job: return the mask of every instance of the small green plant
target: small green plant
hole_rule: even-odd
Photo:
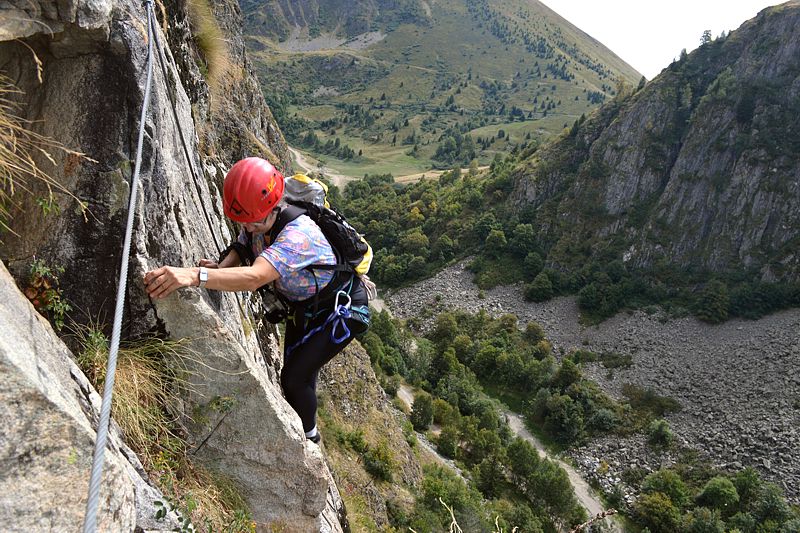
[[[384,441],[375,447],[371,447],[363,456],[365,470],[377,479],[385,481],[392,481],[393,473],[397,468],[397,463],[387,443]]]
[[[600,360],[603,366],[608,369],[625,368],[631,367],[633,363],[631,354],[619,354],[615,352],[605,352],[600,356]]]
[[[161,520],[165,518],[169,512],[173,512],[177,513],[179,526],[180,527],[175,530],[181,533],[194,533],[197,531],[195,527],[192,523],[190,517],[182,515],[179,509],[173,504],[170,502],[155,501],[154,504],[157,510],[155,516],[156,520]]]
[[[657,420],[653,420],[649,426],[648,431],[648,442],[653,446],[665,448],[669,446],[674,439],[674,436],[667,422],[661,418]]]
[[[60,207],[56,200],[52,191],[48,185],[49,193],[47,197],[40,197],[36,199],[36,204],[41,210],[44,216],[49,216],[47,215],[54,214],[59,215],[61,211]]]
[[[30,178],[47,186],[49,196],[38,206],[49,209],[47,214],[56,210],[59,204],[54,204],[53,189],[65,194],[76,200],[85,218],[87,213],[86,205],[62,185],[54,180],[47,171],[43,169],[37,160],[43,158],[55,165],[56,163],[51,153],[62,152],[78,161],[83,160],[93,161],[83,154],[70,150],[56,141],[36,133],[32,131],[28,122],[19,116],[18,96],[23,92],[16,87],[11,79],[0,73],[0,231],[10,231],[11,208],[20,206],[14,198],[17,188],[29,193],[32,183]],[[34,55],[35,59],[40,66],[38,58]]]
[[[61,331],[67,313],[73,309],[63,297],[62,290],[59,285],[59,275],[64,272],[63,267],[50,267],[43,260],[34,258],[29,271],[28,285],[24,292],[38,312],[48,315],[57,331]]]
[[[668,413],[680,411],[681,407],[680,403],[676,400],[672,398],[658,395],[654,390],[647,388],[643,388],[633,384],[624,384],[622,388],[622,394],[628,399],[631,406],[634,410],[652,413],[654,416],[661,417]]]

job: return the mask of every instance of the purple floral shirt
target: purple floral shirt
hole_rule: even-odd
[[[336,264],[336,259],[332,249],[319,227],[306,215],[302,215],[286,225],[271,245],[265,246],[265,234],[255,235],[251,244],[254,255],[263,257],[272,264],[280,276],[275,282],[275,288],[291,301],[300,301],[313,297],[316,292],[314,273],[320,290],[331,280],[334,274],[332,270],[308,270],[304,267],[314,264]],[[243,229],[238,238],[240,243],[248,245],[246,233]]]

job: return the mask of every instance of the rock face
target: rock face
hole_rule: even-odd
[[[517,174],[513,201],[538,224],[543,241],[553,244],[548,261],[555,265],[576,264],[601,253],[638,266],[651,266],[661,261],[719,271],[742,268],[757,271],[765,281],[800,279],[800,212],[796,208],[800,199],[800,130],[794,118],[800,111],[800,2],[793,1],[765,10],[730,35],[707,44],[663,71],[657,78],[629,98],[615,100],[552,145],[528,159]]]
[[[0,319],[4,327],[0,339],[0,413],[4,426],[0,434],[0,520],[5,531],[78,531],[83,527],[97,421],[99,417],[100,398],[74,363],[69,350],[18,289],[4,265],[0,263]],[[166,501],[159,491],[149,485],[138,461],[112,426],[107,450],[97,521],[99,531],[131,531],[137,526],[143,529],[171,529],[178,524],[172,519],[156,521],[154,501]]]
[[[234,0],[210,2],[222,33],[215,43],[226,42],[223,62],[215,54],[220,50],[191,36],[202,24],[184,12],[186,3],[167,0],[157,9],[166,73],[154,57],[153,90],[147,119],[131,255],[123,335],[155,332],[174,338],[187,338],[197,360],[191,371],[192,392],[185,398],[186,423],[199,458],[211,470],[223,470],[243,492],[259,528],[280,527],[301,531],[319,530],[328,492],[326,468],[318,449],[306,444],[296,415],[283,399],[277,381],[280,365],[275,329],[253,319],[249,300],[241,295],[191,290],[154,305],[145,295],[140,279],[145,271],[164,264],[193,266],[202,257],[214,258],[232,239],[233,230],[222,217],[221,184],[226,168],[241,156],[262,155],[284,169],[289,163],[286,145],[244,57],[239,6]],[[65,267],[60,279],[64,298],[73,305],[75,321],[95,319],[111,323],[141,108],[144,97],[147,21],[142,2],[132,0],[99,1],[15,2],[13,8],[0,7],[0,67],[19,87],[20,116],[33,121],[30,129],[86,154],[91,160],[53,149],[51,162],[40,154],[37,163],[75,197],[52,190],[57,209],[44,212],[36,200],[49,197],[46,187],[34,181],[27,183],[31,192],[16,194],[11,226],[17,235],[4,233],[0,256],[22,281],[34,256],[49,265]],[[132,489],[119,486],[109,504],[118,508],[111,531],[131,531],[134,515]],[[3,435],[4,447],[27,445],[24,424]],[[88,434],[74,448],[81,466],[91,454],[92,440]],[[47,518],[53,500],[38,499],[43,508],[29,512]],[[226,399],[224,412],[208,410],[214,399]],[[88,207],[85,219],[78,200]],[[72,453],[59,443],[62,455]]]
[[[269,378],[258,350],[248,349],[240,343],[198,291],[190,289],[168,299],[158,306],[159,318],[173,337],[190,339],[191,350],[203,356],[199,362],[187,361],[189,395],[186,400],[193,408],[188,425],[194,438],[194,455],[215,469],[233,476],[250,506],[257,524],[296,527],[298,531],[320,530],[319,515],[324,511],[328,486],[323,459],[318,447],[307,443],[299,419]]]

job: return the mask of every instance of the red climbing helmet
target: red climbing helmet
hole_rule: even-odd
[[[284,190],[284,177],[274,166],[264,159],[256,157],[249,157],[236,162],[231,168],[225,178],[223,190],[224,214],[233,221],[243,223],[262,222],[282,197]]]

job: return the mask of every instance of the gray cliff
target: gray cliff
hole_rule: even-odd
[[[627,98],[618,98],[564,134],[558,141],[525,159],[515,174],[514,205],[520,211],[533,208],[542,239],[552,248],[548,261],[554,266],[584,261],[590,257],[612,256],[635,266],[650,267],[660,262],[715,271],[746,268],[765,281],[800,279],[800,128],[796,117],[800,114],[800,2],[793,1],[765,10],[726,37],[715,39],[670,66],[651,82]]]
[[[140,280],[145,271],[163,264],[192,266],[202,257],[214,257],[234,238],[222,214],[221,185],[226,169],[238,158],[259,154],[285,170],[289,165],[286,144],[249,69],[241,33],[241,15],[236,1],[212,2],[227,51],[227,62],[212,82],[210,59],[196,38],[183,1],[157,2],[159,37],[165,53],[166,77],[155,61],[151,104],[145,128],[144,151],[132,245],[123,332],[126,337],[155,333],[175,339],[186,339],[196,361],[189,363],[187,392],[182,399],[183,420],[195,457],[211,470],[224,471],[239,488],[260,530],[282,526],[288,531],[339,530],[339,524],[327,516],[338,503],[329,495],[336,494],[319,448],[306,443],[298,417],[282,398],[277,378],[281,366],[275,328],[254,321],[250,300],[243,295],[189,289],[156,304],[147,299]],[[33,258],[64,268],[60,285],[77,321],[112,321],[140,110],[143,101],[147,47],[145,8],[135,0],[66,0],[57,2],[7,2],[0,6],[0,70],[23,91],[15,97],[22,115],[34,131],[85,154],[89,159],[52,149],[52,161],[40,156],[36,162],[73,196],[52,189],[59,210],[45,214],[35,201],[48,195],[47,188],[33,180],[15,194],[10,230],[2,235],[0,258],[22,286]],[[3,390],[5,418],[25,419],[54,387],[56,396],[69,396],[69,407],[54,399],[47,416],[64,421],[5,425],[0,441],[5,469],[0,475],[3,487],[49,485],[73,505],[67,509],[56,500],[39,498],[37,507],[25,508],[30,498],[2,490],[3,523],[18,531],[74,531],[80,528],[96,421],[88,407],[82,416],[75,408],[78,381],[85,396],[95,394],[68,358],[68,350],[55,335],[31,330],[40,321],[11,281],[4,280],[0,292],[3,302],[14,302],[3,322],[3,383],[18,383],[19,394]],[[127,474],[138,461],[113,453],[106,464],[112,496],[101,504],[103,531],[128,531],[154,528],[139,504],[142,492]],[[191,413],[206,409],[213,398],[232,398],[228,411],[193,418]],[[60,470],[57,490],[48,482],[53,461],[69,459],[71,468]],[[58,438],[59,455],[36,445]],[[60,354],[55,367],[43,356],[51,350]],[[60,374],[65,390],[46,376]],[[189,155],[184,153],[178,127],[185,137]],[[69,423],[75,429],[53,436]],[[151,486],[149,500],[161,498]],[[29,337],[27,346],[14,342]]]

